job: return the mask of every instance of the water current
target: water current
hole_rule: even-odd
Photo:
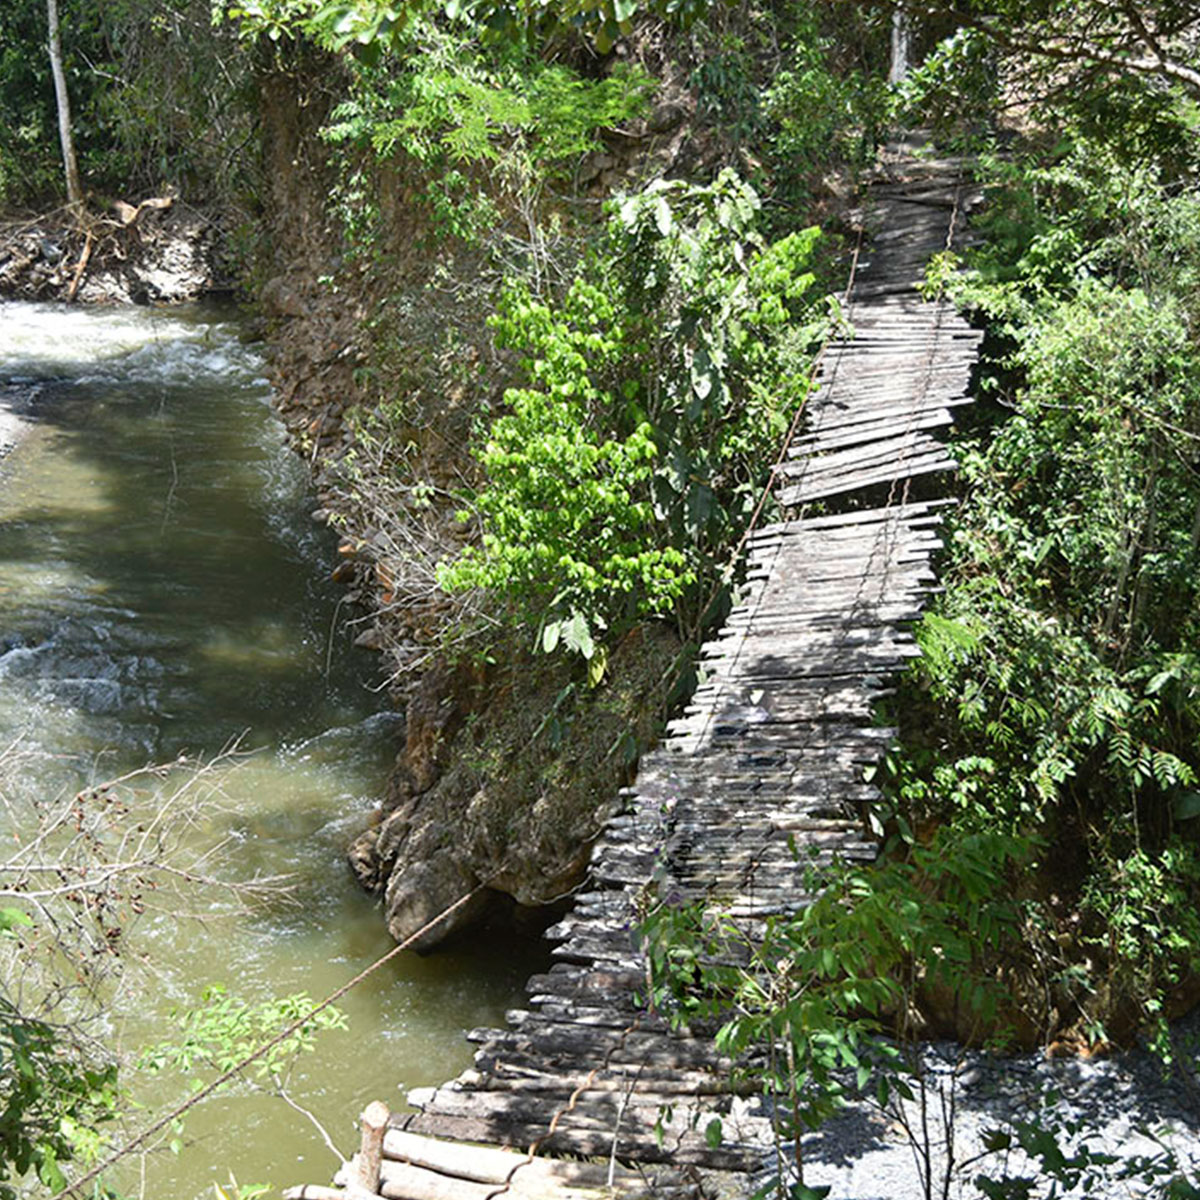
[[[250,1001],[302,991],[321,997],[391,946],[375,906],[353,883],[341,855],[380,792],[394,746],[397,719],[368,686],[379,670],[368,652],[354,650],[328,569],[334,553],[332,534],[312,523],[306,469],[285,446],[256,350],[242,342],[233,313],[208,310],[86,309],[0,304],[0,408],[25,415],[30,429],[0,466],[0,746],[21,745],[46,795],[179,755],[213,756],[236,737],[253,754],[236,766],[221,766],[226,815],[187,836],[232,843],[231,873],[290,872],[300,905],[202,923],[159,916],[135,933],[153,982],[112,1018],[106,1034],[121,1052],[172,1035],[174,1010],[194,1004],[207,983],[221,982]],[[327,1034],[293,1080],[293,1096],[317,1115],[346,1154],[355,1146],[352,1118],[374,1097],[401,1108],[404,1088],[449,1078],[470,1061],[462,1029],[500,1020],[535,963],[536,951],[508,946],[465,946],[424,959],[405,955],[346,998],[349,1031]],[[120,1182],[156,1200],[212,1196],[212,1182],[326,1182],[337,1164],[309,1122],[272,1098],[237,1095],[209,1103],[187,1119],[182,1153],[156,1153]],[[134,1084],[149,1113],[177,1093],[177,1081]]]

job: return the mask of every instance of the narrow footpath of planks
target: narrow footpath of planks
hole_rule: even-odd
[[[344,1182],[350,1189],[405,1200],[480,1200],[504,1194],[585,1199],[603,1194],[685,1196],[742,1193],[772,1147],[771,1124],[757,1099],[731,1083],[730,1066],[704,1034],[675,1032],[638,1002],[647,974],[634,929],[636,903],[648,884],[748,921],[799,910],[807,901],[801,880],[810,857],[872,860],[877,850],[862,818],[876,791],[863,778],[895,731],[872,725],[872,705],[916,650],[909,630],[935,580],[930,564],[942,502],[914,498],[914,480],[954,470],[954,459],[933,432],[949,424],[966,393],[979,338],[945,301],[923,302],[915,289],[929,256],[954,244],[965,223],[965,188],[958,160],[919,159],[902,146],[883,156],[867,210],[874,235],[861,259],[848,313],[856,334],[832,348],[783,472],[781,500],[801,515],[759,530],[750,543],[745,594],[721,631],[703,650],[705,680],[658,750],[644,757],[625,813],[611,821],[595,850],[590,888],[549,936],[557,942],[553,969],[530,980],[528,1008],[508,1014],[508,1028],[474,1030],[475,1067],[446,1085],[409,1094],[416,1113],[391,1115],[377,1171],[367,1145]],[[714,1115],[722,1119],[722,1144],[709,1146],[704,1131]],[[309,1187],[290,1194],[325,1200],[344,1193]],[[841,511],[809,516],[812,504],[831,502]]]

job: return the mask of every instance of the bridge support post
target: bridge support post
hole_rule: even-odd
[[[354,1184],[356,1189],[369,1194],[379,1195],[383,1141],[390,1115],[387,1105],[380,1101],[372,1101],[362,1113],[360,1151],[357,1159]]]

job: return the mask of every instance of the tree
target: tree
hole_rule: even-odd
[[[1189,0],[996,0],[960,4],[937,0],[903,0],[902,6],[915,21],[972,31],[992,50],[1001,53],[1012,71],[1062,95],[1069,95],[1081,86],[1090,94],[1115,79],[1151,79],[1182,87],[1194,98],[1200,98],[1200,70],[1195,66],[1197,39],[1200,35],[1200,9]]]
[[[63,64],[57,0],[47,0],[47,7],[49,52],[55,90],[59,132],[69,204],[77,209],[83,205],[84,197],[75,150],[70,105]]]

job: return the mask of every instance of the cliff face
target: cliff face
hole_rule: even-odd
[[[432,240],[424,210],[402,173],[376,170],[370,183],[381,236],[368,253],[354,254],[330,205],[331,174],[316,133],[325,115],[296,78],[277,74],[263,81],[262,97],[271,211],[270,253],[260,291],[280,412],[296,448],[312,464],[321,500],[316,516],[341,532],[341,558],[333,570],[354,603],[356,640],[379,651],[390,689],[407,720],[393,775],[374,822],[349,848],[350,864],[365,887],[382,895],[388,929],[398,941],[428,926],[416,944],[423,950],[487,914],[523,914],[550,905],[582,881],[592,841],[617,802],[641,749],[654,739],[680,647],[674,632],[659,623],[637,627],[612,654],[603,682],[593,689],[570,667],[521,644],[479,645],[461,634],[470,614],[433,583],[434,564],[465,537],[455,513],[474,466],[467,452],[477,414],[500,402],[511,367],[495,347],[485,322],[498,285],[472,248]],[[595,211],[602,196],[687,154],[686,105],[677,96],[658,104],[625,151],[592,155],[580,168]],[[477,889],[481,890],[444,920],[438,914]]]

